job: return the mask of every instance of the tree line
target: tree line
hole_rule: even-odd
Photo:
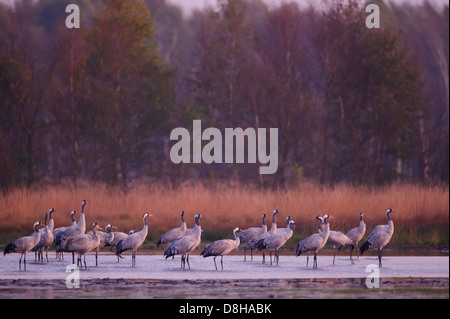
[[[189,17],[183,17],[181,9],[162,0],[127,0],[80,1],[81,29],[67,29],[64,22],[67,0],[17,0],[12,7],[0,4],[0,186],[4,192],[13,187],[82,181],[99,182],[128,189],[135,181],[163,181],[175,187],[184,182],[198,180],[212,183],[224,180],[233,180],[265,187],[287,187],[307,181],[327,186],[342,183],[377,185],[403,181],[429,184],[448,183],[449,144],[448,29],[449,22],[448,7],[436,8],[429,4],[415,5],[376,2],[381,10],[381,29],[368,29],[365,24],[365,4],[361,1],[324,1],[321,6],[302,6],[288,2],[269,8],[261,0],[218,0],[216,6],[197,10]],[[227,127],[279,128],[278,171],[272,175],[260,175],[256,164],[174,164],[169,160],[170,131],[178,126],[191,130],[193,119],[201,119],[204,125],[223,129]]]

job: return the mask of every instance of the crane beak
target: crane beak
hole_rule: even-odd
[[[118,229],[118,227],[117,226],[113,226],[112,224],[111,228],[114,229]]]

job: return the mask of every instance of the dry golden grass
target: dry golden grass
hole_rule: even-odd
[[[52,186],[34,190],[16,189],[0,197],[0,228],[2,232],[29,233],[35,220],[43,221],[44,213],[52,206],[54,210],[55,227],[65,226],[70,223],[69,214],[71,210],[81,211],[81,199],[89,199],[85,212],[88,226],[97,220],[102,226],[108,223],[118,226],[121,231],[138,230],[142,227],[142,214],[149,211],[153,216],[148,219],[151,231],[149,235],[152,240],[167,230],[180,225],[180,211],[184,209],[188,227],[193,227],[193,215],[199,212],[203,215],[202,224],[205,238],[214,239],[224,237],[232,238],[232,229],[237,226],[244,228],[261,225],[261,213],[267,213],[270,217],[273,209],[278,209],[281,213],[278,218],[278,225],[284,226],[285,217],[289,215],[296,221],[296,240],[316,231],[317,222],[313,217],[327,213],[332,216],[330,228],[344,232],[359,225],[359,211],[365,212],[365,221],[368,226],[367,234],[374,225],[387,223],[384,211],[389,207],[397,210],[399,214],[392,214],[396,229],[395,243],[408,244],[448,245],[449,197],[448,187],[426,187],[414,185],[394,185],[377,188],[367,188],[342,185],[332,189],[308,185],[286,190],[262,190],[242,185],[233,186],[221,184],[209,188],[201,184],[186,185],[174,190],[161,185],[137,185],[126,194],[103,185],[93,186],[87,183],[75,188],[68,186]],[[271,218],[267,218],[270,228]]]

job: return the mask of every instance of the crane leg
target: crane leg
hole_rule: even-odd
[[[263,256],[262,261],[263,265],[265,262],[265,253],[263,250],[263,255],[262,258]]]
[[[19,260],[19,272],[21,269],[21,265],[23,254],[21,254],[21,256]]]
[[[381,262],[382,258],[382,251],[379,247],[378,249],[378,255],[379,263],[379,267],[382,267],[382,260]]]
[[[189,258],[189,254],[187,254],[186,259],[189,269],[192,269],[190,267]]]
[[[24,253],[24,271],[26,271],[26,253]]]
[[[250,249],[251,253],[251,261],[253,261],[253,249]]]
[[[246,249],[244,246],[244,261],[246,261]]]
[[[333,257],[333,266],[335,263],[335,259],[336,251],[337,250],[333,249],[334,256]]]
[[[270,263],[272,266],[272,252],[271,250],[269,254],[270,256]]]
[[[223,271],[223,256],[221,256],[221,267]]]
[[[317,269],[317,255],[316,257],[317,252],[315,252],[314,255],[313,269]]]
[[[213,261],[214,259],[215,269],[218,270],[217,268],[216,261],[216,257],[218,256],[214,256]]]
[[[308,266],[309,260],[309,252],[307,255],[307,259],[306,268]]]

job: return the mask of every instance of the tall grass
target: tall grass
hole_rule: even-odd
[[[89,199],[85,211],[88,226],[96,221],[103,225],[110,223],[119,227],[120,231],[139,230],[142,226],[142,214],[149,211],[153,216],[148,219],[150,226],[149,240],[154,240],[164,232],[180,224],[180,211],[184,210],[188,227],[193,227],[193,216],[199,212],[203,214],[202,227],[205,231],[203,237],[208,240],[232,236],[232,229],[237,226],[244,228],[261,225],[261,213],[266,213],[270,216],[267,220],[270,228],[272,210],[277,208],[281,212],[277,220],[279,227],[285,225],[285,218],[289,215],[296,221],[295,241],[316,231],[317,223],[314,216],[326,213],[332,216],[330,228],[344,232],[359,225],[359,211],[364,212],[365,222],[368,226],[367,234],[374,225],[387,223],[384,211],[389,207],[397,210],[398,214],[392,214],[395,225],[393,244],[448,245],[449,209],[449,187],[426,187],[415,185],[394,185],[377,188],[354,187],[347,185],[322,189],[316,186],[309,185],[283,190],[263,190],[241,185],[232,186],[223,184],[207,187],[199,183],[182,186],[175,190],[158,184],[150,185],[137,185],[126,194],[116,189],[112,189],[104,185],[95,185],[85,184],[76,188],[69,186],[52,186],[31,190],[19,188],[0,196],[0,243],[11,233],[30,233],[35,220],[43,221],[44,214],[49,208],[54,207],[55,227],[65,226],[70,223],[69,214],[71,210],[80,211],[82,199]]]

